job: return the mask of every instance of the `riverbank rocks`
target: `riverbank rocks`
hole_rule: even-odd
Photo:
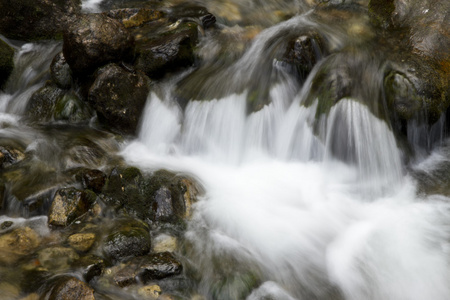
[[[138,126],[140,117],[145,105],[150,88],[150,82],[147,76],[138,71],[130,71],[116,64],[109,64],[98,71],[95,81],[89,91],[88,101],[97,112],[98,117],[101,122],[122,133],[127,134],[134,135]]]
[[[105,238],[103,242],[103,253],[108,258],[115,261],[121,260],[129,257],[145,255],[151,250],[151,240],[148,226],[144,223],[137,220],[129,219],[122,219],[115,222],[114,227],[110,233]]]
[[[7,43],[0,39],[0,90],[6,82],[14,67],[14,60],[13,62],[14,54],[14,49],[7,44]]]
[[[12,264],[16,263],[19,259],[27,255],[32,254],[35,250],[40,244],[41,240],[38,234],[32,229],[28,227],[18,228],[6,233],[0,235],[0,264]]]
[[[49,225],[56,226],[64,227],[69,225],[77,218],[88,211],[89,208],[92,203],[89,203],[87,198],[85,194],[81,191],[74,188],[65,188],[57,191],[54,197],[50,208],[48,214],[48,221]]]
[[[71,19],[64,31],[63,53],[66,60],[73,72],[80,76],[84,74],[90,74],[96,69],[101,66],[114,61],[131,60],[133,53],[134,39],[123,25],[118,21],[103,14],[84,14]]]
[[[81,0],[3,0],[0,4],[0,33],[9,38],[28,41],[44,39],[60,39],[62,36],[62,30],[65,24],[65,17],[80,11]]]

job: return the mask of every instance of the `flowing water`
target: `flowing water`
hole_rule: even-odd
[[[193,175],[204,186],[205,194],[196,205],[185,236],[184,262],[197,280],[195,290],[209,299],[379,299],[450,299],[450,201],[445,196],[419,196],[416,179],[410,174],[413,169],[429,172],[448,157],[439,145],[427,143],[436,149],[433,155],[407,160],[407,155],[397,142],[390,123],[377,115],[365,104],[379,100],[372,92],[362,93],[366,99],[345,98],[334,105],[326,116],[317,117],[318,101],[305,105],[313,79],[320,66],[329,61],[325,56],[303,82],[291,74],[276,57],[277,47],[286,37],[306,27],[315,29],[325,36],[331,49],[341,49],[347,46],[362,43],[363,38],[351,35],[355,26],[366,26],[357,17],[352,24],[331,24],[312,18],[305,1],[204,1],[209,10],[218,16],[218,22],[244,47],[221,62],[207,61],[213,52],[228,47],[213,36],[203,35],[199,52],[215,73],[203,76],[192,70],[159,84],[157,91],[149,95],[137,138],[126,143],[121,153],[129,163],[151,171],[162,168]],[[30,69],[20,70],[4,94],[0,95],[3,122],[13,122],[12,129],[1,129],[7,133],[19,135],[17,127],[33,132],[24,125],[17,124],[17,119],[23,112],[26,99],[40,86],[47,75],[41,72],[61,47],[57,44],[18,45],[17,66],[23,62]],[[195,77],[195,95],[183,110],[174,96],[178,82]],[[267,104],[255,112],[250,112],[246,101],[254,89],[267,91]],[[380,80],[384,70],[374,68],[372,78],[359,80],[358,90],[370,91]],[[258,29],[255,36],[246,41],[242,34],[248,29],[242,20],[248,10],[254,12],[252,21]],[[288,11],[293,7],[297,8],[285,21],[261,20],[260,15],[272,15],[275,10]],[[83,1],[85,10],[99,10],[100,0]],[[223,7],[237,9],[234,17],[224,15]],[[380,62],[364,61],[369,71]],[[417,152],[424,143],[413,139]],[[420,133],[419,125],[410,137]],[[29,58],[34,64],[25,63]]]

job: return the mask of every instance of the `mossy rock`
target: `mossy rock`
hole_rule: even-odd
[[[75,124],[78,123],[88,123],[93,116],[92,109],[88,106],[86,102],[82,101],[79,95],[71,91],[69,91],[58,97],[56,101],[53,116],[54,121],[64,121]]]
[[[31,97],[27,105],[26,114],[30,120],[35,121],[48,121],[52,119],[56,106],[57,101],[65,94],[65,91],[60,88],[55,84],[51,81],[47,81],[45,85],[34,93]]]
[[[7,44],[7,43],[0,39],[0,90],[6,82],[14,67],[14,49]]]

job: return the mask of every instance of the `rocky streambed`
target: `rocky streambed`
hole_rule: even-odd
[[[392,129],[407,162],[427,153],[445,138],[448,127],[450,44],[447,1],[404,1],[385,0],[288,3],[284,1],[269,1],[261,5],[240,5],[236,2],[142,1],[102,1],[95,12],[82,9],[82,2],[75,0],[2,0],[0,4],[0,231],[0,296],[7,299],[244,299],[268,277],[258,267],[242,264],[236,257],[211,258],[217,274],[209,274],[212,283],[206,289],[202,270],[191,258],[202,256],[203,250],[189,243],[184,235],[195,209],[195,203],[206,195],[202,183],[192,174],[128,164],[121,156],[122,147],[138,136],[142,126],[142,115],[150,95],[169,96],[181,112],[193,101],[210,101],[243,92],[247,116],[272,104],[271,88],[287,77],[292,83],[287,95],[304,94],[303,108],[316,107],[316,113],[310,124],[320,141],[324,119],[342,99],[361,103]],[[353,142],[336,133],[329,148],[333,156],[347,163],[355,163],[355,149],[339,146]],[[423,194],[449,194],[433,178],[434,174],[416,172]],[[316,299],[346,299],[338,288],[329,284]],[[263,59],[255,66],[246,53],[258,53]],[[288,24],[276,33],[270,31],[275,24]]]

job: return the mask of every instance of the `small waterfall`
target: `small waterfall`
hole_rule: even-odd
[[[194,84],[213,96],[215,90],[219,96],[191,99],[183,111],[172,96],[173,86],[169,85],[163,97],[153,94],[149,96],[138,141],[131,142],[123,152],[129,162],[152,169],[161,168],[194,174],[205,187],[206,195],[195,207],[195,213],[186,234],[190,272],[198,274],[198,290],[209,298],[227,299],[272,297],[278,299],[447,299],[450,292],[446,279],[450,274],[448,254],[450,233],[448,225],[449,202],[431,197],[426,203],[416,197],[416,184],[404,170],[403,151],[399,148],[388,120],[382,119],[366,104],[378,101],[378,93],[362,102],[361,95],[368,97],[373,94],[363,81],[358,84],[359,98],[343,97],[325,114],[317,115],[318,100],[308,106],[304,105],[320,62],[303,84],[292,81],[274,59],[276,39],[286,32],[310,25],[329,36],[334,48],[345,44],[345,38],[337,31],[311,22],[303,15],[261,32],[239,60],[218,74]],[[248,111],[248,89],[241,90],[241,85],[252,86],[252,79],[268,87],[268,104],[258,111]],[[376,62],[366,70],[376,71]]]

